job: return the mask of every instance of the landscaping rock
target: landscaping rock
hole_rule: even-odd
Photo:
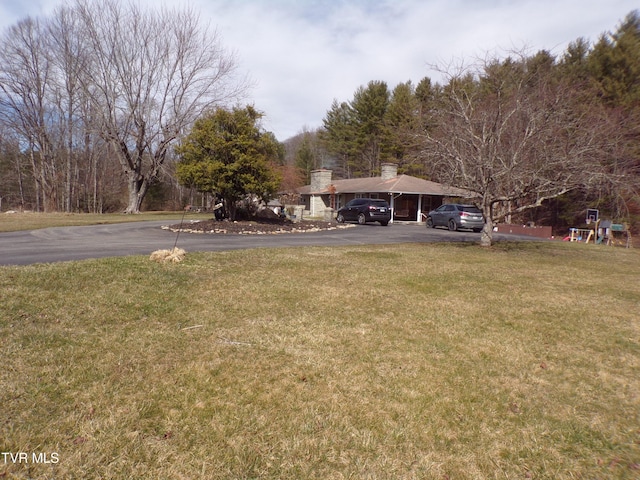
[[[349,224],[337,224],[333,222],[321,221],[303,221],[294,223],[286,219],[269,219],[262,218],[250,221],[235,221],[237,222],[209,220],[179,224],[161,227],[174,232],[182,231],[180,232],[207,234],[275,234],[296,233],[315,232],[325,230],[330,230],[348,228],[354,226]]]

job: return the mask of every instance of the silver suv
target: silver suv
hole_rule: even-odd
[[[444,204],[439,207],[428,214],[426,222],[427,228],[434,228],[438,226],[443,226],[452,231],[462,228],[467,229],[471,229],[475,232],[480,232],[484,225],[483,213],[474,205]]]

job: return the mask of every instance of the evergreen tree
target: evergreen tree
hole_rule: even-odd
[[[248,196],[255,196],[264,201],[270,199],[276,192],[280,184],[280,176],[276,168],[281,148],[272,133],[262,131],[258,123],[263,114],[250,105],[245,108],[236,108],[232,110],[218,109],[206,116],[197,120],[191,132],[176,150],[181,159],[177,166],[176,175],[181,184],[190,187],[195,187],[198,191],[215,194],[222,198],[232,220],[236,217],[236,203]]]
[[[306,131],[303,135],[302,141],[298,149],[295,154],[295,166],[301,171],[304,176],[304,180],[306,184],[310,184],[311,171],[317,168],[317,161],[312,144],[311,134]]]
[[[618,134],[622,139],[624,147],[617,153],[615,160],[610,163],[609,167],[612,177],[620,179],[615,189],[602,192],[591,202],[597,201],[616,218],[625,217],[636,221],[640,216],[640,126],[640,61],[640,13],[635,11],[628,14],[614,33],[602,36],[588,56],[588,68],[597,93],[616,119],[619,125]]]
[[[354,172],[357,176],[370,177],[379,173],[381,163],[386,160],[385,149],[385,141],[387,137],[387,130],[384,122],[390,99],[387,83],[379,81],[371,81],[366,88],[360,87],[355,93],[351,104],[351,108],[353,112],[355,125],[354,138],[357,154],[354,160]]]
[[[359,87],[354,94],[353,98],[349,103],[334,101],[323,122],[324,130],[321,135],[327,150],[338,158],[347,178],[373,176],[378,173],[385,154],[383,150],[386,137],[386,129],[384,120],[389,103],[389,92],[385,82],[371,81],[366,87]]]
[[[627,16],[615,33],[608,35],[602,35],[589,56],[589,66],[593,79],[599,88],[599,92],[605,102],[611,106],[621,106],[628,109],[640,106],[640,15],[637,10]]]
[[[398,164],[399,171],[413,175],[424,176],[425,171],[423,162],[416,161],[415,153],[418,148],[416,137],[421,128],[420,115],[420,104],[412,83],[408,81],[397,85],[392,92],[388,108],[385,115],[386,138],[385,149],[387,160]]]
[[[319,133],[319,137],[325,148],[329,154],[333,155],[345,178],[351,178],[353,161],[356,155],[356,148],[353,139],[355,130],[355,126],[353,110],[348,103],[344,102],[340,103],[335,99],[323,122],[324,129]]]
[[[561,75],[572,80],[576,85],[583,86],[587,84],[589,77],[589,70],[588,61],[590,50],[589,42],[585,38],[580,38],[575,41],[570,43],[565,52],[558,65]]]

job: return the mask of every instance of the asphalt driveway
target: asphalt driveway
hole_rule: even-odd
[[[159,228],[168,221],[150,221],[117,224],[75,227],[58,227],[27,231],[0,233],[0,265],[21,265],[134,255],[147,255],[158,249],[172,249],[178,234]],[[439,229],[427,229],[422,225],[394,224],[384,228],[374,223],[351,228],[316,232],[272,235],[225,235],[180,233],[177,245],[188,252],[201,251],[217,251],[258,248],[317,246],[339,246],[350,245],[471,241],[479,241],[479,234],[468,232],[451,232]]]

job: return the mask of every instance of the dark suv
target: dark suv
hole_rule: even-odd
[[[338,210],[336,220],[340,223],[347,221],[356,221],[360,224],[364,224],[368,222],[378,222],[385,227],[391,221],[391,211],[387,202],[379,199],[365,198],[358,198],[352,200]]]

